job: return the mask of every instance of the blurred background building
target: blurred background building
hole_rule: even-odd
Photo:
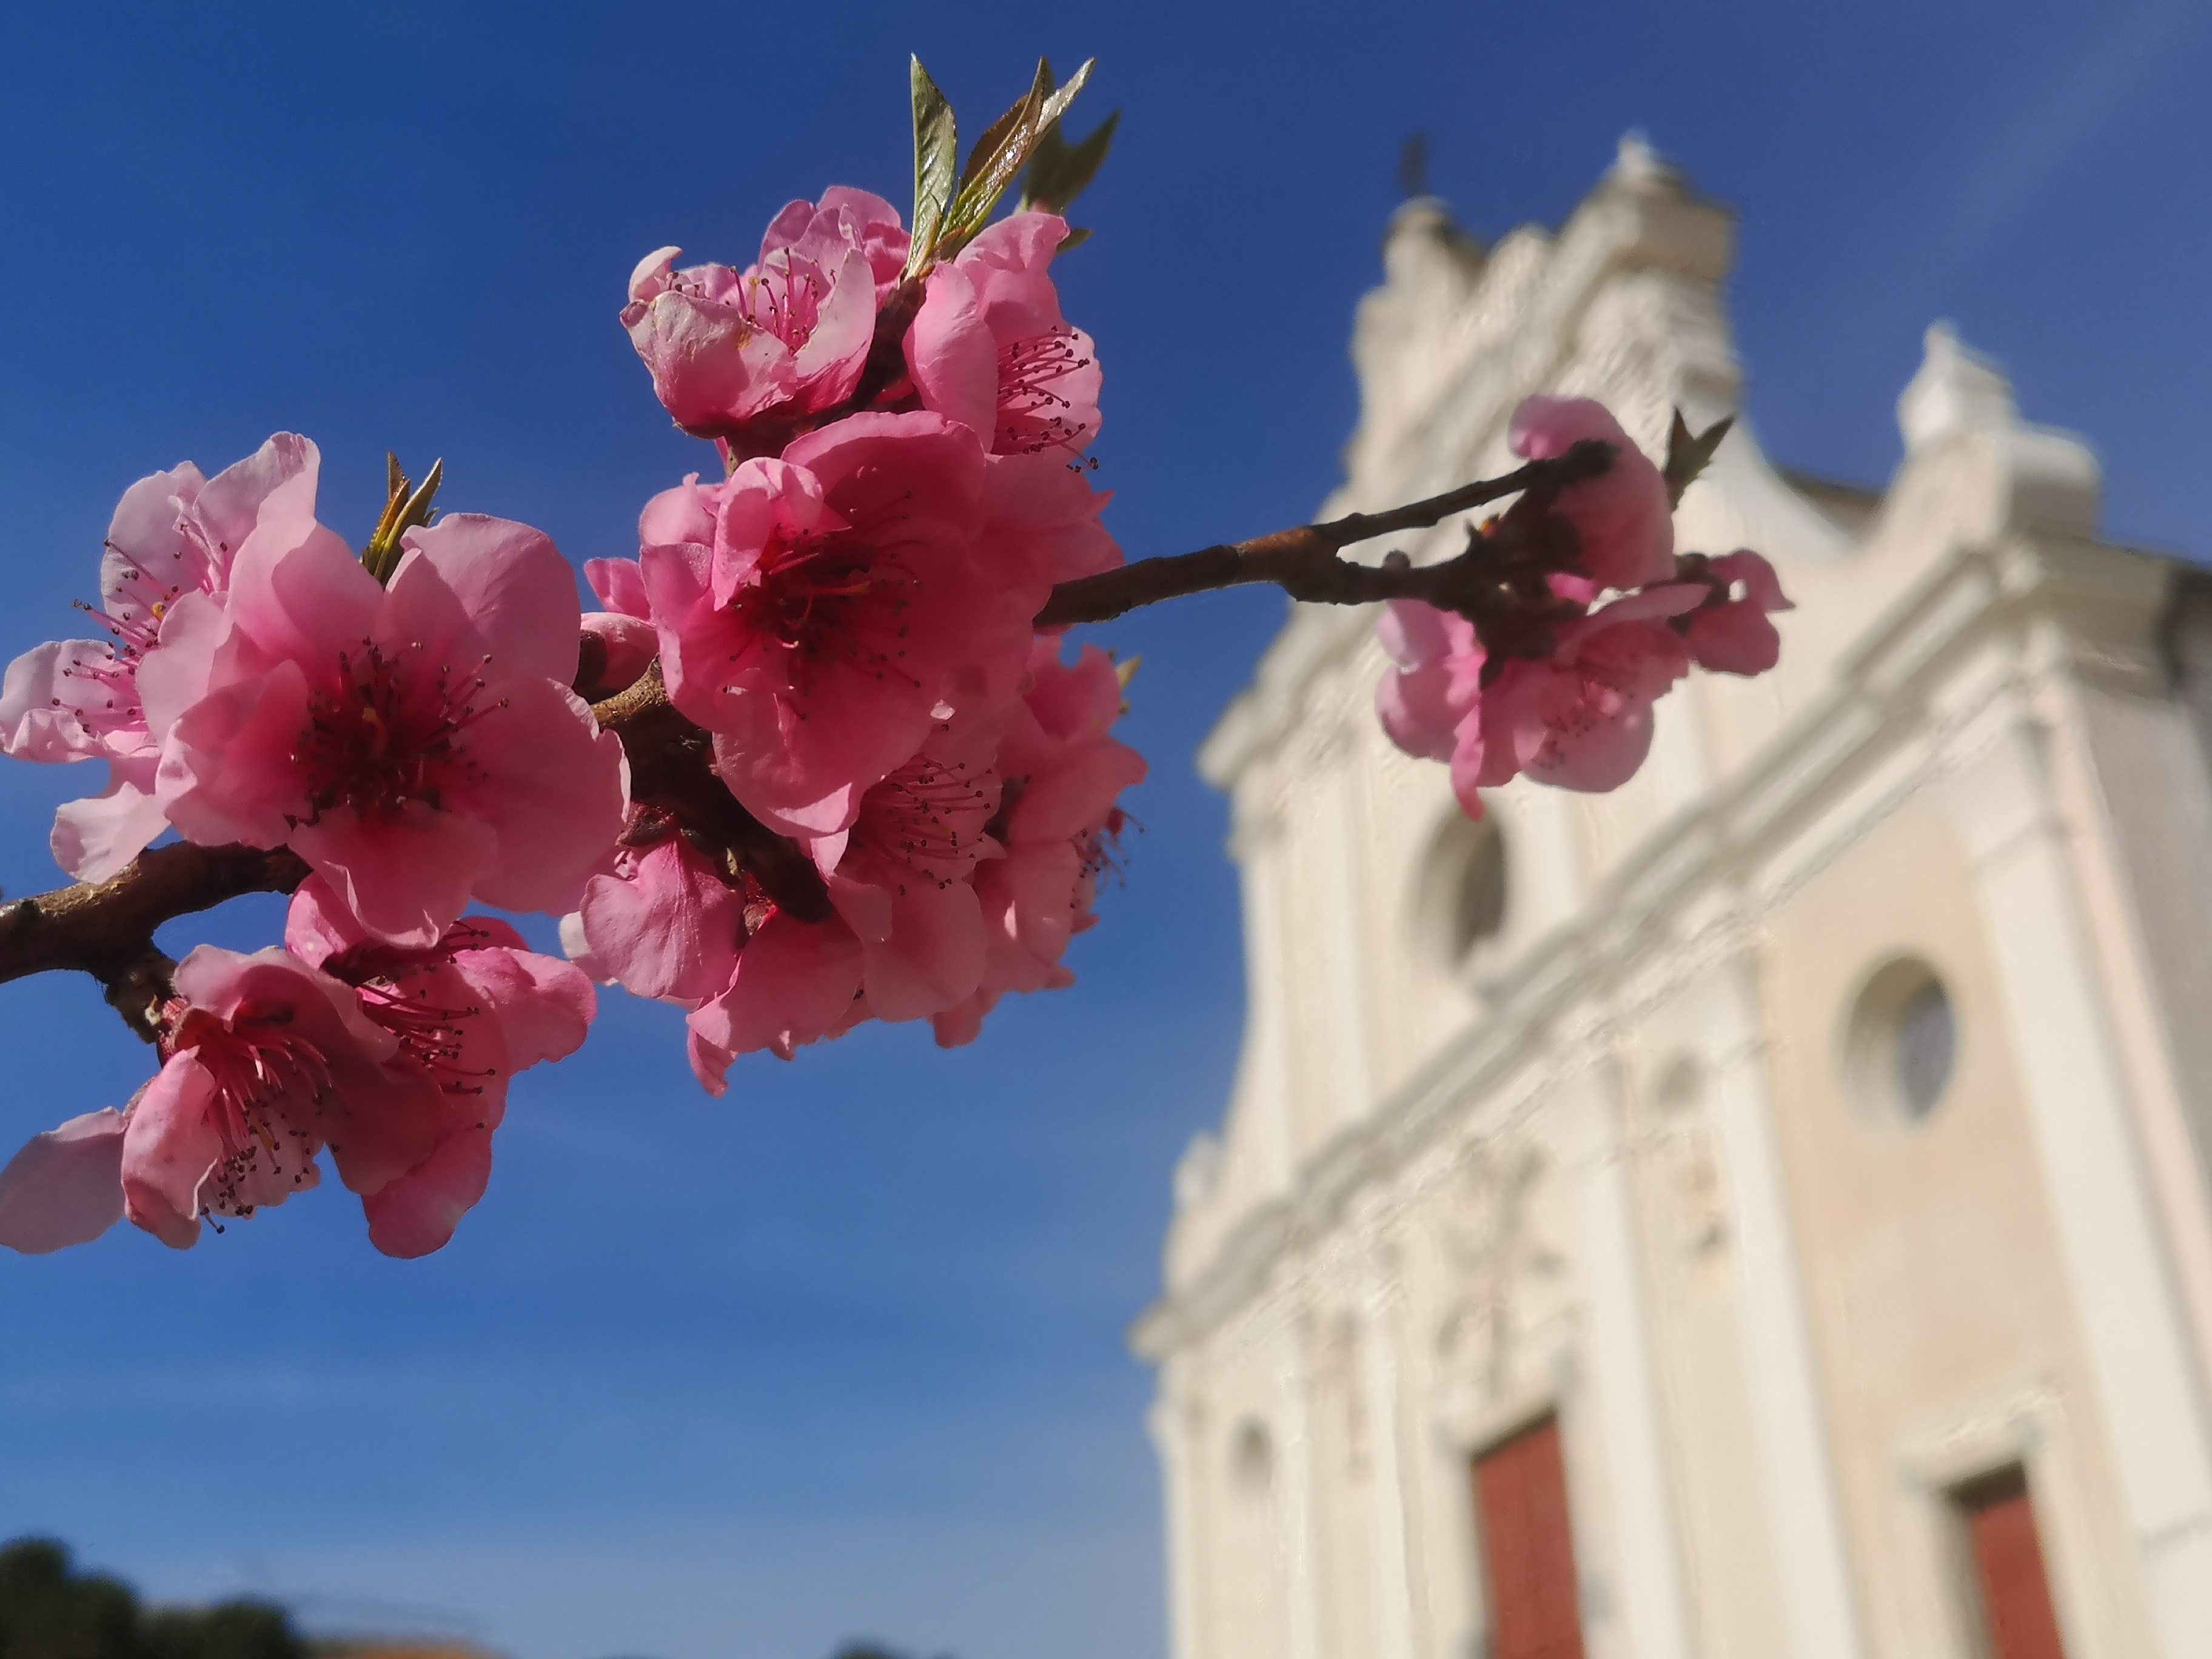
[[[2005,379],[1939,325],[1898,405],[1906,456],[1879,496],[1777,471],[1741,422],[1677,518],[1685,550],[1765,551],[1793,599],[1780,670],[1755,681],[1695,676],[1662,703],[1651,760],[1627,788],[1595,797],[1515,786],[1475,824],[1455,811],[1442,767],[1403,758],[1378,729],[1371,613],[1299,608],[1210,738],[1201,767],[1232,799],[1248,946],[1249,1029],[1224,1130],[1196,1139],[1177,1168],[1164,1292],[1133,1334],[1159,1374],[1153,1431],[1166,1473],[1174,1650],[1179,1659],[2034,1659],[2212,1656],[2212,599],[2190,565],[2097,540],[2098,463],[2078,441],[2021,422]],[[1508,468],[1507,416],[1536,390],[1600,397],[1655,454],[1677,404],[1696,428],[1740,407],[1741,381],[1722,301],[1734,225],[1634,140],[1565,227],[1476,245],[1429,199],[1401,209],[1354,337],[1364,409],[1328,515],[1391,505]],[[1400,544],[1422,560],[1456,550],[1450,526]]]

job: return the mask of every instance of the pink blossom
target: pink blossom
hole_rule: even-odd
[[[563,922],[563,942],[575,964],[592,976],[684,1007],[690,1012],[687,1047],[702,1085],[716,1097],[726,1091],[727,1069],[739,1054],[767,1048],[789,1060],[797,1047],[848,1030],[868,1012],[861,996],[864,950],[850,928],[837,917],[813,924],[785,915],[750,884],[733,887],[680,835],[671,835],[645,848],[622,849],[612,870],[592,878],[579,911]]]
[[[1067,228],[1056,215],[1018,213],[984,229],[952,262],[935,266],[904,347],[909,371],[923,405],[976,431],[994,454],[1006,516],[1019,518],[1030,534],[1049,540],[1054,580],[1068,580],[1119,566],[1123,556],[1097,519],[1110,496],[1091,489],[1081,469],[1069,461],[1094,440],[1099,428],[1101,374],[1091,337],[1066,323],[1047,268]]]
[[[491,1138],[502,1119],[512,1076],[538,1063],[564,1058],[581,1046],[596,1011],[596,994],[586,974],[568,963],[532,952],[511,925],[486,916],[464,917],[428,949],[395,948],[368,935],[319,878],[311,878],[296,894],[287,919],[287,945],[295,956],[355,989],[362,1015],[398,1042],[386,1071],[411,1076],[427,1086],[434,1103],[428,1152],[362,1198],[372,1243],[386,1255],[412,1258],[442,1248],[462,1215],[481,1198],[490,1174]]]
[[[863,992],[864,951],[861,942],[840,918],[813,924],[772,908],[738,953],[729,987],[720,995],[688,1016],[690,1058],[703,1087],[717,1097],[725,1091],[727,1068],[738,1054],[765,1049],[789,1060],[798,1047],[843,1034],[870,1013]]]
[[[677,270],[673,246],[647,256],[631,278],[622,322],[653,378],[656,392],[678,424],[697,435],[726,438],[744,454],[775,453],[809,416],[828,410],[850,396],[858,385],[873,341],[879,295],[887,298],[904,261],[907,237],[890,204],[861,191],[836,188],[817,204],[793,202],[769,225],[757,263],[741,272],[712,263]]]
[[[218,612],[235,555],[252,531],[264,503],[276,486],[299,478],[311,503],[320,459],[312,442],[280,433],[251,456],[207,480],[190,462],[142,479],[125,492],[111,522],[101,563],[102,609],[92,613],[110,635],[108,640],[49,642],[15,659],[0,685],[0,748],[16,757],[52,763],[105,757],[110,763],[110,783],[103,794],[65,804],[57,813],[52,848],[60,866],[78,879],[101,882],[119,871],[165,828],[165,817],[153,791],[161,743],[149,726],[140,683],[140,667],[168,641],[205,623],[200,607]],[[191,679],[190,653],[171,653],[164,666]]]
[[[897,210],[884,198],[854,187],[838,185],[826,189],[817,204],[810,204],[802,199],[787,204],[763,234],[762,261],[779,250],[804,243],[824,215],[837,215],[842,228],[854,239],[867,261],[879,306],[899,285],[910,249],[910,236],[902,223]]]
[[[406,554],[384,588],[315,520],[303,479],[274,490],[234,563],[227,611],[209,647],[206,694],[165,709],[149,686],[149,719],[168,730],[156,790],[172,823],[193,842],[291,847],[316,870],[368,932],[392,945],[432,946],[472,898],[510,909],[561,908],[621,829],[627,777],[620,745],[572,691],[580,615],[568,566],[542,533],[506,520],[459,514],[405,536]]]
[[[615,872],[595,875],[587,884],[571,936],[580,936],[584,948],[570,953],[592,976],[620,984],[635,994],[677,1002],[688,1009],[722,994],[729,986],[746,931],[746,894],[732,887],[678,834],[641,850],[622,849]]]
[[[1668,580],[1674,573],[1672,509],[1664,478],[1601,404],[1591,399],[1538,395],[1524,399],[1511,416],[1509,436],[1513,453],[1533,460],[1562,456],[1575,442],[1594,439],[1613,446],[1617,454],[1609,470],[1598,477],[1568,486],[1558,496],[1555,511],[1576,528],[1581,544],[1576,569],[1601,588],[1632,589]]]
[[[829,836],[852,824],[865,792],[917,752],[936,726],[1002,703],[1019,684],[1035,617],[1054,580],[1046,540],[1006,514],[974,434],[933,413],[855,415],[793,442],[782,459],[744,463],[720,487],[649,507],[646,520],[694,535],[708,533],[701,497],[713,498],[712,541],[645,546],[641,566],[659,632],[661,665],[673,705],[715,734],[715,765],[734,796],[757,817],[787,834]]]
[[[275,947],[247,956],[201,945],[175,971],[178,1000],[168,1010],[162,1069],[127,1114],[119,1171],[127,1212],[133,1222],[178,1249],[196,1243],[202,1215],[243,1218],[318,1183],[317,1156],[326,1144],[348,1187],[371,1194],[425,1160],[437,1145],[438,1092],[422,1078],[387,1064],[398,1053],[398,1039],[364,1017],[354,990]]]
[[[1780,638],[1769,613],[1792,609],[1768,560],[1747,549],[1710,560],[1705,572],[1717,581],[1712,597],[1682,619],[1690,653],[1698,665],[1707,670],[1751,677],[1771,670],[1779,659]],[[1730,597],[1740,585],[1742,597]]]
[[[906,361],[924,405],[970,427],[1000,455],[1079,453],[1094,440],[1098,429],[1101,374],[1091,337],[1066,323],[1048,269],[1054,252],[1068,233],[1065,222],[1054,214],[1024,211],[988,227],[950,264],[939,264],[929,274],[924,300],[905,342]]]
[[[1451,786],[1468,817],[1479,819],[1484,809],[1476,786],[1484,780],[1484,722],[1480,709],[1480,682],[1486,655],[1471,621],[1417,600],[1394,600],[1378,623],[1378,637],[1395,666],[1377,685],[1377,710],[1387,734],[1407,755],[1450,763]]]
[[[1006,777],[1000,809],[990,824],[1004,854],[975,865],[973,881],[986,944],[976,992],[933,1017],[939,1043],[952,1047],[973,1039],[984,1017],[1004,993],[1063,988],[1074,979],[1061,960],[1072,936],[1091,926],[1097,878],[1108,864],[1125,817],[1117,798],[1147,774],[1143,757],[1109,735],[1121,705],[1121,684],[1109,657],[1095,647],[1085,647],[1073,665],[1061,662],[1056,637],[1036,642],[1031,688],[1011,715],[999,748],[998,766]]]
[[[1648,752],[1652,735],[1652,705],[1687,672],[1691,657],[1684,639],[1667,621],[1702,600],[1705,590],[1692,584],[1673,584],[1634,594],[1560,627],[1549,659],[1510,659],[1481,696],[1482,756],[1475,781],[1486,787],[1501,785],[1520,772],[1553,786],[1598,793],[1617,787],[1632,775]]]
[[[983,971],[987,939],[974,877],[977,861],[999,857],[1001,849],[985,830],[1000,802],[1001,782],[991,768],[989,734],[973,732],[939,741],[865,792],[855,819],[848,828],[805,843],[824,877],[833,906],[861,944],[862,983],[872,1015],[892,1022],[928,1017],[961,1002],[975,990]]]

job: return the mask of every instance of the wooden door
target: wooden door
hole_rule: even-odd
[[[1560,1439],[1556,1419],[1547,1419],[1475,1458],[1473,1474],[1490,1622],[1489,1659],[1583,1659],[1576,1571]]]
[[[2065,1659],[2039,1540],[2032,1498],[2022,1471],[2016,1467],[1961,1491],[1959,1497],[1990,1659]]]

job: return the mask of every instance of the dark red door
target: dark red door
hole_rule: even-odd
[[[1573,1549],[1559,1436],[1556,1419],[1547,1419],[1475,1459],[1474,1480],[1492,1626],[1489,1659],[1583,1659]]]
[[[1988,1634],[1990,1659],[2065,1659],[2039,1542],[2032,1500],[2022,1472],[2015,1468],[1960,1492],[1960,1499]]]

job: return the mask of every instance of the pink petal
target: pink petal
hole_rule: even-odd
[[[582,1046],[597,1011],[596,992],[589,978],[573,964],[538,953],[509,948],[459,951],[454,958],[456,969],[482,996],[485,1011],[496,1021],[505,1043],[510,1073],[568,1057]]]
[[[556,911],[570,908],[580,884],[613,847],[628,809],[629,769],[621,741],[613,732],[599,730],[588,706],[565,686],[538,678],[502,683],[501,706],[488,711],[471,732],[472,753],[478,762],[479,782],[465,792],[456,787],[448,805],[476,814],[497,835],[498,857],[474,890],[481,902],[506,909]]]
[[[729,984],[743,928],[744,896],[730,888],[678,837],[673,837],[640,855],[633,879],[597,875],[587,884],[579,915],[592,962],[603,976],[615,979],[636,995],[680,1000],[690,1006],[720,994]]]
[[[195,500],[206,482],[195,465],[185,461],[174,469],[140,478],[125,491],[112,518],[100,563],[102,605],[109,615],[142,623],[151,621],[143,597],[148,586],[143,572],[161,570],[160,586],[197,589],[206,574],[205,561],[179,531],[179,512]]]
[[[329,958],[363,943],[370,937],[321,876],[311,874],[295,891],[287,911],[283,948],[312,967],[320,968]]]
[[[199,1237],[200,1187],[222,1152],[220,1135],[207,1119],[215,1094],[214,1079],[189,1052],[174,1054],[145,1090],[127,1115],[120,1170],[126,1212],[134,1223],[174,1249],[190,1248]]]
[[[171,820],[186,838],[210,846],[238,842],[264,848],[282,845],[291,835],[291,819],[307,813],[294,757],[308,721],[308,693],[305,676],[295,663],[285,660],[258,678],[214,690],[185,713],[167,735],[155,789]]]
[[[951,1048],[968,1045],[980,1035],[982,1022],[999,1000],[998,993],[980,989],[975,995],[951,1009],[933,1017],[933,1038],[939,1048]]]
[[[819,410],[849,397],[858,382],[873,338],[876,313],[874,277],[866,256],[855,247],[836,263],[830,293],[822,302],[813,330],[794,356],[792,365],[805,389],[805,406]]]
[[[633,301],[647,301],[665,289],[672,269],[674,258],[683,252],[680,246],[671,246],[658,249],[641,258],[634,268],[625,292]]]
[[[980,313],[973,285],[957,267],[941,264],[930,272],[922,304],[904,342],[907,365],[926,407],[969,428],[987,443],[995,428],[999,380],[996,344]]]
[[[635,348],[653,374],[657,394],[679,427],[711,427],[750,416],[789,392],[792,376],[787,349],[773,334],[754,329],[734,308],[684,293],[662,292],[624,313],[624,323]]]
[[[1762,556],[1748,550],[1739,550],[1711,561],[1711,573],[1731,584],[1741,582],[1745,586],[1747,600],[1764,611],[1771,612],[1796,608],[1784,593],[1773,566]]]
[[[862,989],[862,946],[842,923],[809,924],[778,912],[769,917],[741,951],[733,981],[726,993],[690,1015],[689,1026],[708,1047],[736,1054],[773,1048],[787,1054],[793,1047],[817,1040],[840,1024]]]
[[[128,769],[118,763],[106,790],[101,794],[66,803],[58,809],[49,843],[57,863],[76,881],[101,883],[118,874],[169,826],[161,799],[127,775]],[[150,783],[151,769],[142,769]]]
[[[125,1115],[109,1108],[69,1120],[58,1127],[33,1137],[0,1171],[0,1244],[25,1254],[46,1254],[93,1240],[110,1228],[125,1213],[121,1169],[125,1130]]]
[[[152,733],[165,733],[217,683],[232,684],[264,672],[270,662],[256,644],[233,627],[225,599],[201,592],[187,592],[173,602],[161,625],[160,646],[140,661],[136,678],[145,722]]]
[[[653,623],[645,618],[610,611],[583,612],[580,622],[582,632],[599,639],[604,650],[606,665],[600,679],[604,685],[623,688],[634,683],[651,663],[658,650],[658,634]]]
[[[211,544],[218,579],[226,578],[237,553],[257,525],[263,506],[279,487],[303,477],[310,501],[317,491],[320,452],[313,442],[294,433],[274,434],[254,454],[220,471],[197,491],[193,514]]]
[[[720,1098],[726,1091],[728,1070],[737,1057],[734,1053],[709,1042],[694,1028],[687,1030],[687,1057],[701,1085],[712,1097]]]
[[[1672,513],[1663,477],[1602,404],[1587,398],[1536,396],[1522,400],[1511,418],[1508,435],[1514,453],[1533,459],[1556,458],[1579,441],[1595,440],[1614,445],[1617,457],[1607,473],[1560,492],[1556,510],[1575,526],[1583,542],[1579,569],[1601,586],[1630,589],[1667,580],[1673,569]]]
[[[891,933],[885,942],[866,945],[864,981],[870,1008],[878,1018],[893,1022],[935,1015],[966,999],[977,988],[983,970],[985,944],[981,915],[974,887],[957,879],[941,885],[922,880],[893,898]]]
[[[639,563],[635,559],[596,559],[586,561],[583,568],[586,581],[608,611],[649,622],[651,612]],[[695,482],[653,497],[641,517],[641,534],[655,515],[657,505],[667,497],[681,495],[689,499],[680,514],[684,522],[674,528],[699,528],[702,535],[644,536],[644,541],[711,540],[714,521],[711,505],[702,505]]]
[[[409,1260],[433,1253],[448,1243],[461,1218],[483,1197],[491,1169],[490,1132],[467,1128],[442,1140],[428,1160],[362,1198],[371,1244],[386,1255]]]
[[[1449,780],[1455,797],[1468,819],[1480,821],[1486,807],[1479,792],[1481,787],[1495,787],[1500,781],[1489,776],[1481,713],[1478,708],[1470,711],[1455,727],[1449,757]]]
[[[831,186],[820,198],[819,212],[836,214],[868,261],[880,301],[900,280],[910,247],[910,239],[892,204],[871,193],[848,186]]]
[[[1069,748],[1055,768],[1033,776],[1009,816],[1008,835],[1024,842],[1065,841],[1075,837],[1102,821],[1123,790],[1145,781],[1147,764],[1138,752],[1113,738],[1099,738]]]
[[[580,611],[572,568],[549,537],[526,524],[476,514],[459,513],[406,533],[404,544],[434,567],[504,672],[543,676],[566,686],[575,678]],[[404,568],[391,584],[395,592],[407,574]]]
[[[1779,634],[1762,607],[1746,599],[1702,608],[1691,616],[1687,638],[1691,653],[1698,665],[1708,671],[1753,677],[1770,671],[1778,663],[1781,644]]]
[[[1122,550],[1099,519],[1112,495],[1092,488],[1086,475],[1072,468],[1063,449],[1048,448],[1035,452],[992,455],[988,538],[1025,553],[1055,583],[1117,568],[1127,562]]]
[[[112,647],[100,641],[68,641],[46,642],[13,659],[0,683],[0,751],[19,759],[50,763],[72,762],[103,754],[106,748],[87,722],[82,704],[89,695],[105,698],[106,691],[83,671],[107,668],[115,659]]]
[[[349,807],[334,807],[313,824],[302,824],[290,834],[291,847],[328,881],[331,891],[370,934],[392,945],[421,949],[433,945],[499,866],[499,838],[491,825],[412,800],[398,811],[365,818]]]
[[[368,634],[382,606],[384,591],[343,540],[314,520],[315,476],[305,471],[280,484],[262,505],[257,525],[233,561],[228,604],[232,617],[273,656],[321,660],[356,647]]]
[[[773,253],[791,246],[813,226],[817,212],[815,204],[803,199],[794,199],[785,205],[771,221],[763,234],[758,257],[763,263]]]

